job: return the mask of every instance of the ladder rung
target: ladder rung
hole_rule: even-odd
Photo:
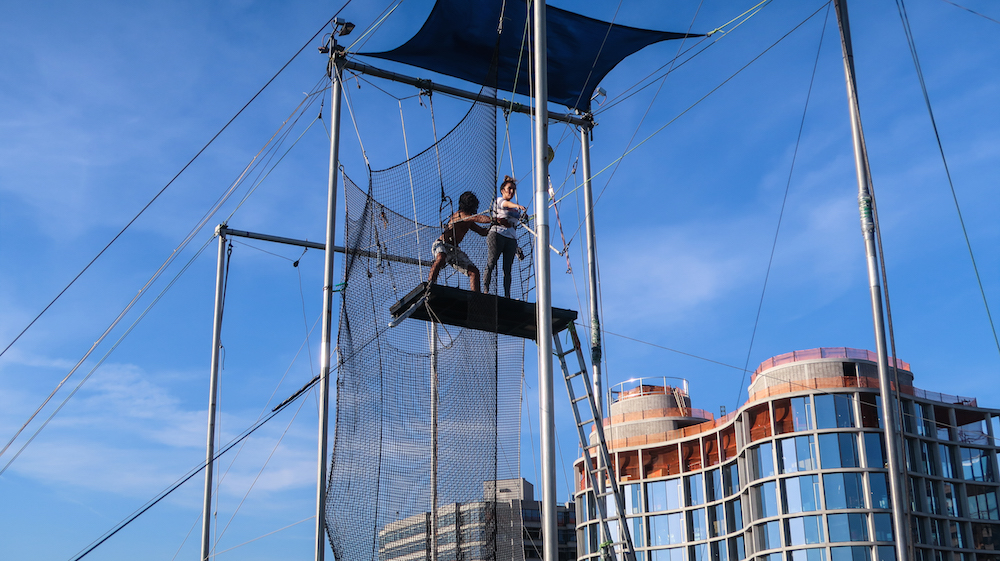
[[[583,396],[577,397],[573,399],[572,400],[572,404],[574,404],[574,405],[579,402],[587,399],[591,399],[589,395],[585,395]]]

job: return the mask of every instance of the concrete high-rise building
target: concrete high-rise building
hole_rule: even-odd
[[[875,354],[868,351],[844,348],[823,348],[785,354],[768,359],[754,372],[746,404],[719,419],[704,411],[692,408],[685,382],[665,377],[636,379],[611,388],[610,414],[603,427],[624,494],[625,516],[640,561],[895,561],[895,549],[883,424]],[[1000,561],[1000,511],[998,507],[997,439],[1000,435],[1000,410],[978,407],[977,400],[915,389],[910,365],[896,360],[902,418],[901,479],[905,491],[906,533],[912,549],[906,557],[915,561]],[[600,558],[602,544],[593,497],[580,458],[575,465],[579,560]],[[614,497],[608,497],[609,518],[615,517]],[[617,520],[611,521],[612,532],[618,532]]]
[[[524,478],[484,482],[483,496],[496,497],[496,501],[480,501],[465,503],[453,503],[440,506],[438,510],[437,554],[431,555],[431,513],[422,513],[389,523],[379,533],[379,561],[386,561],[505,561],[530,561],[542,558],[542,541],[541,504],[533,497],[533,485]],[[576,557],[575,509],[573,503],[557,506],[557,522],[559,561],[573,561]]]

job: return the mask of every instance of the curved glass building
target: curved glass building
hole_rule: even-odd
[[[751,380],[748,401],[738,410],[715,420],[710,413],[692,408],[686,381],[668,378],[641,378],[617,385],[610,392],[610,414],[603,428],[624,495],[625,513],[617,515],[613,496],[607,498],[611,531],[616,533],[623,519],[630,529],[639,561],[895,561],[895,552],[885,444],[875,353],[850,348],[821,348],[778,355],[762,363]],[[902,479],[907,499],[905,507],[911,551],[907,557],[919,561],[1000,561],[1000,511],[998,507],[997,439],[1000,435],[1000,410],[979,407],[975,399],[928,392],[914,388],[910,365],[890,359],[895,365],[902,411]],[[596,506],[580,458],[575,465],[578,558],[582,561],[600,558],[605,540],[601,539]]]

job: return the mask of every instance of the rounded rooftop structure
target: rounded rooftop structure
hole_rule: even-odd
[[[797,384],[802,385],[801,389],[817,389],[820,380],[847,379],[843,381],[850,386],[867,383],[857,378],[869,379],[878,388],[878,379],[877,354],[871,351],[844,347],[822,347],[812,349],[795,351],[775,356],[761,363],[753,373],[748,390],[751,402],[758,395],[767,390],[773,393],[773,388],[780,388],[782,393],[794,391]],[[913,380],[910,365],[903,361],[889,357],[890,368],[895,365],[898,383],[903,386],[912,386]]]

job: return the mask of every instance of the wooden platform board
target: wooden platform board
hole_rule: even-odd
[[[429,287],[424,281],[389,309],[395,321],[403,317],[427,321],[432,321],[431,313],[442,323],[535,340],[537,331],[535,303],[527,302],[435,284]],[[553,334],[561,331],[577,318],[577,311],[556,308],[552,308],[552,324]]]

